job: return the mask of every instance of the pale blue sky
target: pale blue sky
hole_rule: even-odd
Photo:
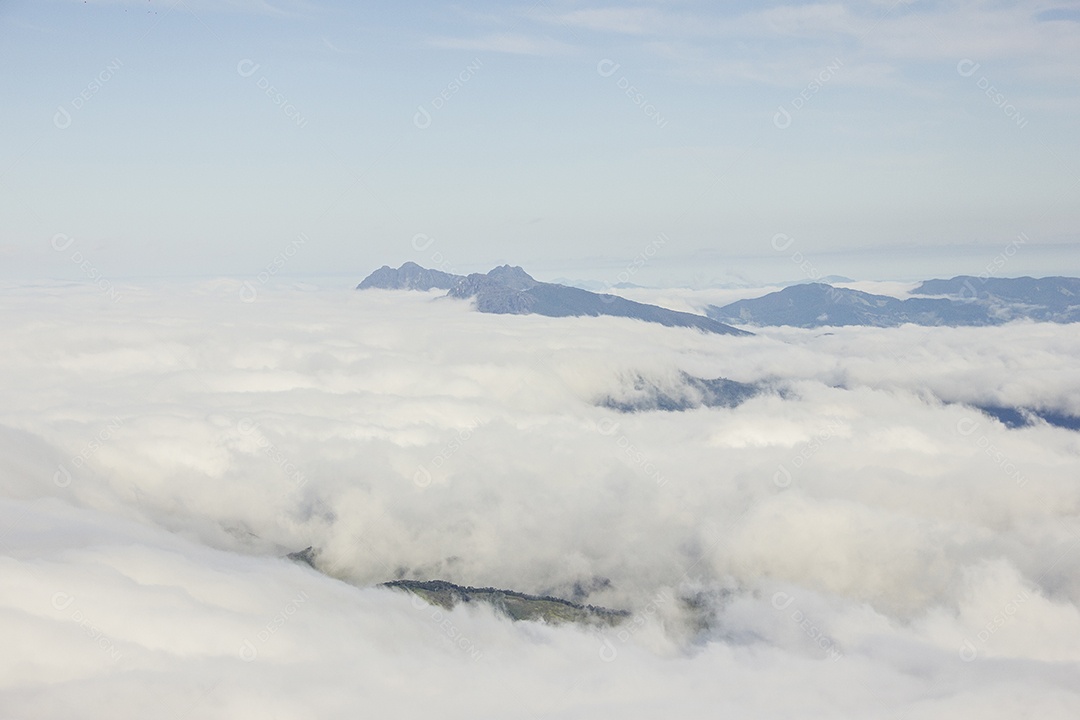
[[[639,276],[640,281],[744,275],[798,278],[804,272],[770,241],[782,232],[825,273],[879,278],[977,273],[1021,234],[1027,239],[998,274],[1080,274],[1080,6],[1074,2],[649,3],[611,4],[544,0],[518,3],[168,2],[37,2],[0,2],[0,275],[8,279],[257,274],[282,258],[279,275],[346,274],[361,277],[379,265],[409,260],[465,272],[508,262],[545,274],[601,279],[634,261],[660,234],[666,239]]]

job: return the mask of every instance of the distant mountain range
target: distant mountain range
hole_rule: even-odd
[[[948,280],[927,280],[911,293],[915,295],[945,296],[963,301],[970,301],[987,308],[992,315],[1007,320],[1026,318],[1034,320],[1067,323],[1080,321],[1080,278],[1060,277],[1033,278],[1029,277],[1009,278],[981,278],[969,276],[959,276]]]
[[[489,587],[479,588],[459,585],[441,580],[396,580],[382,583],[380,587],[402,590],[412,593],[430,604],[450,610],[460,603],[485,603],[514,620],[544,621],[555,624],[568,622],[590,625],[617,625],[631,617],[628,611],[610,609],[576,602],[548,595],[534,595]],[[287,554],[288,559],[305,564],[320,572],[324,572],[318,565],[319,551],[310,546],[305,549]],[[600,586],[610,583],[605,578]],[[586,594],[579,586],[581,593]]]
[[[542,621],[554,624],[569,622],[589,625],[614,626],[628,619],[631,614],[627,611],[610,609],[576,603],[556,597],[534,595],[488,587],[482,588],[463,586],[440,580],[427,581],[397,580],[383,583],[382,587],[408,591],[430,604],[450,610],[460,603],[485,603],[514,620]]]
[[[1080,279],[1067,277],[991,279],[969,276],[923,281],[906,300],[818,283],[796,285],[756,298],[707,308],[707,317],[670,310],[580,288],[537,281],[520,268],[504,265],[487,272],[464,276],[428,269],[409,261],[396,269],[384,265],[358,285],[358,289],[446,290],[446,296],[474,300],[479,312],[506,314],[537,314],[554,317],[606,315],[632,318],[674,327],[688,327],[721,334],[749,334],[725,323],[812,328],[827,326],[860,326],[893,327],[908,323],[927,326],[989,326],[1019,319],[1063,323],[1080,322]],[[698,378],[682,372],[675,381],[637,377],[615,394],[594,399],[595,404],[624,413],[689,410],[695,408],[733,408],[766,391],[786,397],[784,387],[764,382],[744,383],[722,378]],[[1061,410],[976,404],[976,408],[1012,428],[1024,428],[1043,421],[1058,427],[1080,431],[1080,418]]]
[[[506,265],[495,268],[486,274],[478,273],[462,276],[424,268],[408,261],[396,270],[385,265],[371,274],[358,285],[357,289],[381,288],[425,291],[445,288],[449,297],[475,300],[476,307],[480,312],[500,314],[535,314],[553,317],[600,316],[626,317],[671,327],[685,327],[718,334],[743,335],[751,334],[707,317],[636,302],[613,295],[596,293],[579,288],[537,281],[519,267]]]
[[[1080,417],[1059,410],[1025,407],[1014,407],[999,405],[977,404],[973,407],[999,421],[1007,427],[1011,429],[1030,427],[1042,421],[1056,427],[1072,430],[1080,431]]]
[[[434,289],[450,290],[463,276],[425,268],[411,262],[406,262],[400,268],[394,269],[385,265],[372,273],[358,285],[357,289],[366,289],[373,288],[427,291]]]
[[[928,280],[912,291],[912,295],[926,296],[901,299],[818,283],[791,286],[759,298],[737,301],[721,307],[711,305],[705,310],[708,317],[723,322],[767,326],[785,325],[806,328],[853,325],[892,327],[907,323],[938,326],[971,326],[994,325],[1018,319],[1067,323],[1080,321],[1080,279],[1067,277],[1029,278],[981,278],[970,276],[960,276],[947,280]]]
[[[598,405],[626,413],[649,411],[681,411],[702,407],[716,407],[733,408],[771,388],[762,383],[744,383],[723,378],[699,378],[681,371],[678,383],[673,387],[662,386],[655,381],[640,376],[634,379],[633,387],[620,397],[608,396],[599,399]]]

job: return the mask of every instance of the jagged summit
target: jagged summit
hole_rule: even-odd
[[[514,289],[523,290],[533,287],[540,283],[526,272],[519,266],[502,265],[491,270],[485,276],[491,280],[499,282]]]
[[[1019,319],[1068,323],[1080,321],[1080,279],[1063,277],[1033,278],[986,278],[961,276],[946,280],[927,280],[911,292],[912,297],[901,299],[818,283],[799,284],[756,298],[737,301],[721,307],[711,306],[705,312],[715,320],[767,326],[784,325],[808,328],[826,326],[858,325],[888,327],[909,323],[930,326],[975,326],[994,325]]]
[[[449,291],[448,296],[465,299],[476,298],[478,311],[494,313],[526,314],[534,312],[535,299],[525,293],[541,284],[529,275],[520,267],[504,265],[495,268],[485,274],[475,273],[460,279]]]
[[[939,279],[925,281],[918,287],[911,291],[912,295],[944,296],[950,299],[968,302],[984,307],[994,317],[1007,320],[1021,318],[1043,321],[1067,323],[1080,321],[1080,278],[1057,276],[1038,278],[1026,276],[1014,278],[1000,278],[980,276],[958,276],[947,280]]]
[[[414,263],[406,263],[396,270],[385,266],[376,271],[358,285],[358,289],[377,288],[419,290],[447,288],[449,297],[472,299],[480,312],[499,314],[536,314],[553,317],[602,316],[626,317],[673,327],[687,327],[713,333],[740,335],[749,334],[718,321],[702,316],[632,301],[613,295],[595,293],[575,287],[537,281],[519,266],[502,265],[487,272],[460,276],[422,268]]]
[[[424,291],[434,289],[450,289],[462,276],[425,268],[413,262],[404,262],[400,268],[395,269],[385,265],[372,273],[358,285],[356,289],[367,289],[372,288],[418,290]]]
[[[458,585],[445,581],[397,580],[383,583],[382,587],[408,591],[431,604],[450,610],[460,603],[482,602],[490,605],[513,620],[543,621],[556,624],[568,622],[592,625],[617,625],[629,618],[630,612],[580,604],[557,597],[534,595],[488,587],[480,588]]]
[[[911,298],[905,300],[819,283],[809,283],[791,286],[759,298],[738,301],[722,307],[710,307],[707,311],[709,317],[723,321],[762,325],[785,325],[803,327],[861,325],[887,327],[910,323],[925,325],[980,325],[993,324],[994,320],[981,308],[945,299]]]

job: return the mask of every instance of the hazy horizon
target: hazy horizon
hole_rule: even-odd
[[[663,0],[553,0],[381,3],[334,0],[8,0],[0,8],[0,333],[0,720],[268,720],[272,718],[687,718],[897,720],[1080,719],[1080,4],[1075,0]]]
[[[305,240],[287,270],[310,275],[439,257],[451,266],[478,269],[506,263],[562,274],[583,266],[625,267],[660,236],[666,239],[653,260],[708,274],[757,273],[781,278],[790,268],[767,268],[777,233],[796,239],[793,249],[823,265],[855,266],[864,280],[975,273],[1020,235],[1027,245],[1008,274],[1058,274],[1063,258],[1080,256],[1077,123],[1080,101],[1072,90],[1079,76],[1080,10],[1046,3],[705,3],[588,5],[572,2],[453,5],[427,1],[394,8],[336,2],[56,2],[0,5],[1,52],[18,71],[0,77],[0,89],[11,104],[0,146],[0,278],[78,277],[53,238],[73,238],[81,255],[103,276],[256,275],[300,236]],[[942,272],[915,257],[942,258]],[[854,274],[841,266],[821,274]]]

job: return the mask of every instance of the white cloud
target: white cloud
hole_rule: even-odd
[[[1010,430],[965,408],[934,400],[994,399],[1080,409],[1076,332],[1071,326],[1020,324],[994,328],[785,329],[749,338],[714,336],[617,319],[484,315],[422,293],[262,287],[255,303],[242,302],[239,283],[221,281],[197,286],[130,288],[114,303],[93,287],[4,288],[0,314],[10,350],[0,358],[0,573],[0,634],[9,644],[0,665],[0,705],[19,717],[144,717],[152,707],[194,707],[193,717],[447,711],[492,716],[524,709],[546,715],[615,710],[628,717],[654,716],[658,708],[698,716],[723,708],[745,718],[788,712],[879,717],[898,707],[940,717],[1012,717],[1031,708],[1046,717],[1074,717],[1080,701],[1071,678],[1080,623],[1077,434],[1048,427]],[[440,613],[401,594],[368,587],[399,573],[556,594],[601,575],[612,582],[588,601],[648,613],[625,632],[512,624],[482,608]],[[639,375],[674,383],[680,370],[702,377],[788,378],[793,397],[761,396],[736,409],[621,415],[591,404]],[[278,558],[311,544],[347,585]],[[674,596],[698,596],[704,615],[688,612]],[[1026,587],[1030,595],[995,623],[1001,609]]]
[[[633,35],[653,34],[658,31],[660,23],[669,24],[672,19],[671,15],[653,8],[631,8],[610,7],[578,10],[551,18],[553,20],[566,25],[590,30]]]
[[[435,47],[451,49],[458,49],[482,52],[491,52],[523,55],[548,56],[564,54],[572,49],[564,43],[548,37],[535,37],[519,33],[504,32],[475,37],[441,37],[430,40],[430,44]]]
[[[919,92],[913,78],[926,81],[925,63],[943,63],[933,76],[949,78],[956,63],[965,57],[979,63],[997,62],[1000,82],[1012,76],[1047,82],[1076,77],[1076,68],[1061,59],[1076,55],[1079,42],[1070,22],[1043,22],[1037,18],[1041,6],[1019,3],[970,2],[915,6],[902,2],[873,3],[821,3],[781,5],[739,13],[720,10],[705,12],[666,7],[608,7],[580,9],[554,16],[539,13],[534,19],[540,23],[560,25],[570,30],[581,29],[646,40],[645,47],[658,56],[677,63],[679,74],[712,81],[781,84],[805,82],[807,72],[815,72],[838,55],[846,64],[845,72],[837,75],[836,83],[862,85],[908,85],[907,92]]]

